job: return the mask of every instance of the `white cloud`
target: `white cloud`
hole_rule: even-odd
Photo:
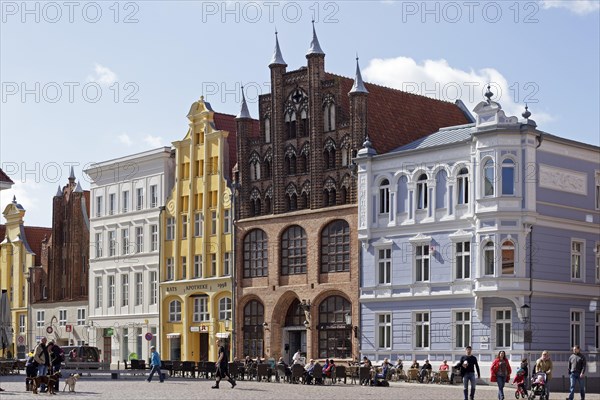
[[[20,177],[12,177],[11,179],[15,182],[11,189],[3,190],[0,194],[0,206],[2,210],[13,200],[13,196],[16,196],[17,203],[22,205],[26,212],[24,220],[27,221],[27,217],[28,213],[32,214],[36,214],[39,209],[40,193],[44,193],[45,187],[34,180],[39,178],[31,175],[24,178],[28,179],[24,182],[17,180]],[[33,225],[30,223],[26,223],[26,225]]]
[[[541,0],[540,3],[543,9],[558,8],[565,8],[574,13],[580,15],[584,15],[592,13],[600,10],[600,2],[597,0]]]
[[[149,145],[154,148],[163,146],[162,145],[162,138],[160,137],[149,135],[148,135],[144,138],[144,142],[145,142]]]
[[[113,84],[113,83],[117,81],[117,77],[116,73],[109,68],[96,63],[94,69],[94,75],[88,76],[88,81],[99,83],[99,84],[109,86]]]
[[[118,140],[123,144],[127,146],[131,146],[133,143],[129,135],[124,133],[118,136]]]
[[[403,57],[388,59],[373,59],[363,71],[366,81],[398,89],[409,92],[452,102],[458,99],[462,100],[470,111],[483,99],[489,82],[494,95],[493,100],[501,104],[507,115],[514,115],[519,117],[524,110],[524,103],[529,102],[532,119],[539,123],[552,120],[549,114],[536,110],[535,104],[539,101],[539,86],[534,82],[521,82],[509,83],[501,73],[493,68],[483,68],[477,71],[472,70],[466,71],[450,66],[446,60],[425,60],[421,65],[411,58]]]

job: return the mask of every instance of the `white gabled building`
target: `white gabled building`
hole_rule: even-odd
[[[169,146],[98,163],[84,172],[90,177],[91,187],[90,249],[89,296],[90,344],[102,349],[102,359],[116,365],[118,361],[128,360],[133,356],[145,360],[149,358],[149,347],[156,344],[159,331],[159,254],[160,232],[159,215],[174,181],[174,162]],[[150,340],[146,339],[148,332],[154,337]]]

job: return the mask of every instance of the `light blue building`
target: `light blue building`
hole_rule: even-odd
[[[427,357],[436,370],[441,360],[456,361],[463,354],[465,345],[472,345],[474,354],[479,357],[483,377],[489,377],[489,366],[499,350],[505,350],[515,368],[523,357],[538,359],[542,350],[549,350],[555,365],[555,377],[566,373],[566,363],[572,344],[579,344],[588,359],[588,377],[598,379],[600,334],[600,151],[597,147],[548,134],[538,130],[528,111],[523,114],[524,120],[506,116],[488,89],[487,98],[474,108],[476,123],[449,127],[386,154],[377,155],[367,139],[358,154],[358,233],[362,244],[360,282],[361,328],[361,354],[378,361],[386,357],[423,361]]]

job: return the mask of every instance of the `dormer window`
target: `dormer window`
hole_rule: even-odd
[[[458,174],[457,181],[458,189],[457,193],[458,197],[457,202],[459,204],[469,204],[469,193],[468,168],[461,168]]]
[[[388,179],[383,179],[380,184],[379,189],[379,214],[388,214],[390,206],[389,195],[389,183]]]
[[[515,186],[514,177],[515,179],[514,161],[508,158],[503,160],[502,165],[502,195],[515,195]]]
[[[484,196],[488,197],[490,196],[494,196],[494,184],[495,176],[494,167],[494,163],[492,159],[488,159],[485,163],[483,168],[484,186],[483,190],[484,192]]]
[[[417,209],[426,209],[428,205],[428,197],[427,178],[427,174],[421,174],[418,179],[417,186]]]

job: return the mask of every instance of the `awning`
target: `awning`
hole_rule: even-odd
[[[229,338],[230,334],[230,332],[218,332],[220,333],[216,333],[216,337],[219,338],[225,338],[223,339]]]
[[[178,338],[181,336],[181,333],[169,333],[165,336],[167,336],[167,339],[171,339]]]

